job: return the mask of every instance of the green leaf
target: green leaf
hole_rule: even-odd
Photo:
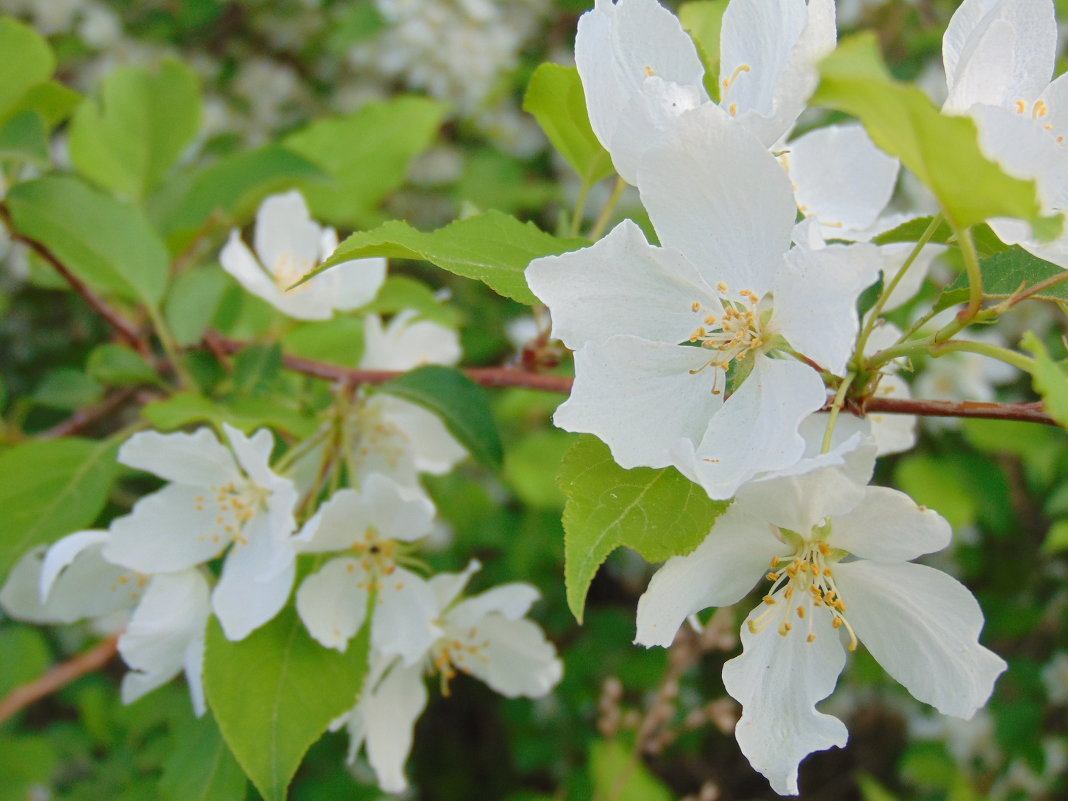
[[[159,786],[161,801],[239,801],[246,796],[247,780],[241,768],[228,749],[213,718],[207,715],[187,722],[176,731],[174,747],[165,760]]]
[[[421,232],[402,221],[390,221],[370,231],[356,233],[346,239],[326,262],[308,277],[343,261],[374,256],[428,261],[454,274],[482,281],[499,294],[527,305],[535,305],[539,302],[527,286],[524,272],[530,261],[541,256],[554,255],[588,245],[585,240],[555,238],[534,226],[499,212],[491,211],[457,221],[432,232]]]
[[[405,180],[410,161],[429,146],[442,122],[447,107],[437,101],[413,96],[403,96],[386,102],[370,103],[349,116],[315,122],[286,138],[283,143],[318,166],[333,178],[332,182],[305,183],[302,188],[314,217],[340,225],[358,225],[370,222],[378,205]]]
[[[980,268],[982,279],[983,297],[987,299],[1006,299],[1021,289],[1032,286],[1047,279],[1062,276],[1068,278],[1068,273],[1062,268],[1039,258],[1016,246],[981,261]],[[940,310],[968,300],[968,281],[966,275],[961,274],[953,284],[945,289],[936,304],[936,309]],[[1063,303],[1068,302],[1068,280],[1052,285],[1032,296],[1033,299]]]
[[[47,132],[41,116],[33,111],[25,111],[15,116],[0,128],[0,159],[10,159],[28,163],[42,169],[47,169],[51,162]]]
[[[10,18],[0,18],[0,51],[3,55],[4,67],[0,74],[0,122],[21,110],[16,107],[28,90],[49,78],[55,67],[55,58],[47,42],[31,28]]]
[[[239,352],[234,359],[233,382],[236,392],[248,395],[259,395],[268,391],[282,368],[282,350],[280,345],[276,343],[271,345],[252,345]]]
[[[649,772],[639,755],[631,748],[616,740],[592,742],[590,749],[590,773],[594,789],[594,797],[616,801],[672,801],[673,797],[667,787]]]
[[[129,198],[140,200],[159,184],[197,134],[200,126],[201,110],[198,78],[192,69],[178,61],[165,60],[156,71],[134,66],[117,68],[102,81],[100,103],[87,99],[76,112],[70,127],[70,155],[76,169],[102,187],[118,192]]]
[[[1061,553],[1068,550],[1068,519],[1061,519],[1052,524],[1047,533],[1040,551],[1045,554],[1050,554]]]
[[[249,218],[260,202],[269,194],[291,188],[298,183],[325,179],[326,175],[311,161],[279,145],[272,144],[259,149],[226,157],[206,169],[195,173],[171,207],[157,210],[161,226],[172,246],[182,249],[212,215],[218,215],[227,224]]]
[[[218,403],[194,393],[179,393],[166,399],[148,404],[142,408],[142,415],[156,428],[163,431],[174,430],[190,424],[206,422],[220,426],[224,421],[248,434],[265,426],[287,432],[299,437],[309,436],[318,429],[318,421],[284,406],[275,398],[240,398]]]
[[[55,81],[45,81],[31,87],[13,107],[8,110],[7,116],[13,117],[28,111],[33,111],[40,115],[49,131],[69,117],[82,101],[82,96],[77,92]]]
[[[706,89],[714,100],[719,101],[719,87],[717,77],[720,65],[720,38],[723,16],[727,6],[726,0],[694,0],[680,4],[678,11],[679,19],[684,29],[689,32],[696,44],[706,71],[704,82]]]
[[[359,317],[338,316],[331,320],[312,322],[297,326],[284,335],[283,344],[287,352],[301,357],[351,368],[357,368],[364,352],[364,326],[363,319]]]
[[[0,630],[0,652],[6,656],[0,663],[0,697],[5,697],[17,687],[36,680],[51,667],[53,659],[51,649],[42,629],[27,626],[14,626]]]
[[[165,247],[140,211],[99,192],[72,177],[46,177],[38,180],[18,184],[8,193],[7,202],[17,230],[47,246],[70,271],[99,290],[112,292],[130,300],[140,300],[155,307],[162,297],[168,280],[169,258]]]
[[[39,796],[40,788],[51,786],[57,771],[62,765],[56,744],[44,736],[8,736],[0,736],[0,774],[5,778],[0,787],[0,801],[25,801]]]
[[[581,80],[576,68],[544,63],[535,70],[526,91],[523,102],[523,109],[534,116],[553,145],[567,160],[587,186],[596,182],[613,173],[612,159],[597,139],[590,124]]]
[[[73,368],[61,367],[48,372],[35,389],[31,397],[36,404],[72,412],[95,403],[102,397],[102,387],[94,380],[81,371]]]
[[[178,346],[187,347],[199,342],[218,310],[224,291],[232,283],[227,273],[217,265],[202,265],[188,270],[177,276],[167,294],[164,304],[164,315]]]
[[[689,553],[705,539],[717,518],[730,503],[710,500],[702,489],[685,478],[673,468],[625,470],[613,461],[608,447],[591,435],[577,441],[565,458],[558,475],[558,482],[567,498],[563,516],[565,536],[565,577],[568,605],[581,624],[586,595],[596,572],[611,552],[621,546],[631,547],[652,563]]]
[[[462,320],[462,314],[454,304],[443,303],[427,285],[408,277],[400,275],[390,275],[379,290],[375,298],[364,310],[369,313],[391,314],[410,309],[417,311],[420,318],[436,322],[451,328],[459,327]]]
[[[1032,332],[1028,331],[1021,341],[1022,348],[1031,353],[1035,360],[1035,367],[1032,379],[1034,389],[1042,398],[1048,412],[1061,427],[1068,428],[1068,373],[1063,362],[1059,363],[1053,360],[1045,346]]]
[[[940,203],[946,216],[958,227],[971,226],[992,217],[1013,217],[1040,223],[1041,213],[1034,182],[1011,178],[996,164],[985,157],[979,148],[975,123],[969,117],[944,115],[919,88],[898,83],[892,79],[882,62],[874,34],[864,33],[845,39],[821,64],[822,81],[811,102],[851,114],[861,120],[874,142],[886,152],[899,158],[933,193]],[[1040,224],[1043,234],[1052,235],[1057,231],[1057,223]]]
[[[96,347],[90,354],[86,365],[87,373],[93,380],[108,386],[122,386],[159,383],[159,376],[140,354],[127,347],[111,343],[106,343]]]
[[[926,216],[905,222],[872,238],[872,243],[879,245],[906,242],[917,243],[929,226],[934,217]],[[1009,246],[1003,243],[987,224],[980,224],[972,228],[973,241],[980,256],[985,258],[1007,250]],[[929,241],[938,244],[955,244],[953,231],[947,222],[943,220]]]
[[[370,629],[366,625],[344,654],[323,647],[310,638],[292,607],[286,608],[275,619],[240,642],[228,642],[215,618],[209,622],[204,667],[204,683],[208,700],[224,738],[234,756],[266,801],[283,801],[288,786],[305,753],[335,719],[355,706],[367,669]]]
[[[503,459],[503,451],[498,432],[485,392],[460,371],[436,365],[426,365],[379,386],[379,390],[419,405],[439,416],[449,431],[480,463],[495,469],[500,467]]]
[[[0,485],[0,561],[0,577],[5,577],[13,564],[34,546],[47,543],[92,524],[103,509],[117,470],[116,458],[118,443],[110,440],[99,442],[76,438],[28,442],[0,453],[0,473],[6,477]]]

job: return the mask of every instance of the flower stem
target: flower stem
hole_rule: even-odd
[[[195,388],[196,384],[186,367],[176,341],[161,314],[150,304],[146,304],[148,315],[170,364],[174,371],[181,388]]]
[[[856,376],[856,372],[850,371],[842,381],[835,395],[829,414],[829,419],[824,435],[821,447],[821,453],[826,453],[830,450],[834,432],[840,412],[844,405],[847,394]]]
[[[589,234],[590,240],[598,240],[602,235],[617,206],[620,197],[627,183],[621,178],[617,176],[611,195],[602,210]]]
[[[1009,364],[1029,374],[1033,374],[1035,367],[1034,359],[1009,349],[996,345],[968,340],[950,340],[931,344],[927,350],[932,356],[937,357],[954,352],[974,352]]]
[[[578,237],[580,233],[580,227],[589,191],[591,186],[589,182],[583,181],[573,212],[568,233],[569,237]]]

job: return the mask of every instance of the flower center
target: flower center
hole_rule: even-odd
[[[250,481],[240,482],[232,481],[220,486],[210,486],[208,490],[209,494],[198,495],[195,499],[195,510],[202,513],[207,506],[216,512],[216,517],[206,532],[200,536],[201,541],[210,540],[217,543],[228,542],[232,540],[239,544],[249,544],[241,532],[245,526],[265,504],[269,492]]]
[[[295,287],[292,286],[306,276],[312,265],[294,259],[291,254],[285,253],[277,259],[270,272],[270,276],[281,291],[294,294],[306,291],[311,287],[311,282],[306,282]]]
[[[397,544],[394,540],[381,538],[374,527],[368,527],[362,539],[356,541],[351,547],[358,555],[361,567],[369,574],[377,579],[386,576],[392,575],[396,569]]]
[[[813,642],[816,637],[813,627],[813,615],[822,613],[824,609],[831,614],[833,627],[837,629],[845,627],[850,636],[849,650],[856,650],[857,638],[845,615],[847,607],[840,596],[834,582],[832,565],[839,560],[825,541],[806,541],[801,545],[791,561],[787,563],[779,557],[773,557],[766,577],[773,584],[763,599],[768,608],[748,624],[751,632],[758,633],[773,622],[778,622],[777,631],[782,636],[788,636],[796,625],[807,630],[806,642]]]
[[[750,354],[761,349],[767,343],[762,328],[763,319],[759,307],[759,297],[750,290],[741,290],[735,300],[722,299],[723,315],[706,314],[699,301],[693,301],[690,311],[703,316],[700,323],[690,335],[689,341],[713,352],[712,358],[703,366],[690,371],[693,375],[709,366],[727,371],[732,362],[741,360]],[[717,287],[722,296],[727,296],[727,286],[721,283]],[[712,394],[720,394],[721,390],[714,386]]]
[[[449,696],[449,682],[456,676],[458,671],[469,672],[470,661],[476,659],[488,664],[489,660],[484,651],[490,644],[489,640],[478,641],[478,629],[473,625],[467,633],[449,631],[446,636],[441,638],[432,646],[431,657],[433,668],[440,674],[442,695]]]

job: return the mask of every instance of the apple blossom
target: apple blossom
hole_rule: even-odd
[[[376,295],[385,278],[386,261],[380,257],[343,262],[297,287],[292,287],[337,248],[338,240],[334,229],[321,227],[311,219],[302,195],[295,190],[266,198],[257,212],[255,232],[255,253],[242,241],[240,231],[234,230],[220,256],[221,265],[250,292],[265,300],[289,316],[303,320],[327,320],[335,310],[352,310],[368,304]]]
[[[854,306],[861,291],[875,280],[879,264],[874,247],[864,244],[789,248],[796,210],[786,175],[765,148],[713,104],[688,111],[643,157],[637,183],[662,247],[650,246],[636,225],[626,220],[599,242],[583,250],[535,260],[527,269],[528,284],[552,311],[553,335],[575,350],[576,379],[570,399],[558,409],[553,421],[566,430],[593,433],[606,442],[621,467],[676,465],[701,484],[713,498],[729,498],[743,482],[763,472],[787,468],[800,458],[805,446],[796,426],[825,403],[824,383],[814,366],[842,376],[859,327]]]
[[[119,462],[153,473],[171,483],[137,502],[130,514],[111,522],[111,538],[102,549],[105,560],[147,574],[177,572],[214,559],[233,543],[224,561],[222,575],[212,594],[212,607],[229,639],[240,640],[275,616],[288,599],[295,572],[295,556],[289,538],[295,527],[294,510],[298,496],[293,483],[270,470],[269,460],[275,440],[265,428],[249,438],[227,424],[223,425],[232,449],[223,446],[208,427],[189,433],[139,432],[120,448]]]
[[[638,605],[636,642],[645,645],[670,645],[681,622],[702,608],[738,603],[762,576],[770,583],[759,606],[751,612],[742,628],[743,653],[723,666],[724,687],[744,708],[735,733],[743,753],[779,794],[797,794],[797,764],[810,752],[846,744],[847,732],[840,720],[816,710],[814,705],[830,694],[845,663],[845,651],[863,643],[879,663],[915,697],[946,714],[969,719],[986,701],[1006,663],[977,642],[984,618],[976,601],[960,583],[935,569],[912,563],[913,558],[946,548],[952,535],[948,523],[934,511],[920,507],[900,491],[863,485],[875,461],[870,447],[865,461],[855,458],[849,468],[831,467],[745,485],[701,545],[689,555],[670,559],[654,576]]]

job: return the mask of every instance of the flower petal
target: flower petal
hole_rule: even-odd
[[[841,597],[847,606],[846,617],[858,637],[881,665],[917,699],[934,706],[942,713],[968,719],[989,699],[996,678],[1008,667],[1002,659],[979,644],[978,637],[984,622],[981,609],[972,594],[956,580],[933,568],[915,564],[880,564],[863,560],[836,565],[835,578]]]
[[[342,262],[332,267],[320,276],[335,275],[334,284],[331,288],[332,292],[331,304],[333,308],[346,311],[358,309],[368,304],[374,299],[385,280],[387,271],[387,261],[383,258],[367,258]]]
[[[93,550],[98,550],[109,538],[109,533],[104,530],[85,530],[70,534],[62,538],[49,547],[41,567],[40,584],[40,598],[42,603],[46,603],[54,583],[58,576],[89,548],[96,546]]]
[[[833,523],[832,544],[864,559],[882,562],[903,562],[912,560],[921,555],[938,551],[949,545],[952,535],[950,524],[935,511],[918,505],[905,493],[885,487],[866,487],[862,501],[847,513],[834,517]]]
[[[315,266],[318,262],[322,234],[320,226],[310,218],[310,213],[302,195],[296,189],[267,197],[260,206],[257,213],[254,237],[255,250],[266,269],[273,275],[282,264]]]
[[[247,541],[237,541],[225,559],[221,576],[212,595],[212,605],[227,638],[232,641],[241,640],[274,617],[285,605],[291,591],[295,575],[295,555],[290,544],[273,542],[268,536],[266,521],[258,518],[246,528]]]
[[[378,594],[372,615],[371,646],[385,655],[399,655],[406,665],[411,665],[424,656],[434,642],[441,635],[441,630],[434,622],[438,615],[438,610],[433,592],[426,580],[408,570],[398,567],[389,575],[380,578],[377,586]]]
[[[367,503],[361,494],[351,488],[344,488],[334,493],[326,503],[321,504],[316,514],[306,522],[294,540],[298,551],[304,553],[330,552],[348,549],[360,538],[364,535],[370,524],[370,517]]]
[[[457,632],[457,639],[468,644],[468,648],[457,649],[452,655],[454,664],[460,669],[480,679],[496,692],[510,698],[523,697],[536,698],[545,695],[557,684],[562,676],[562,664],[557,657],[555,648],[546,638],[540,627],[526,619],[509,619],[499,614],[493,613],[481,619],[477,627],[462,633]]]
[[[449,472],[459,462],[468,457],[468,452],[450,433],[439,416],[419,405],[380,393],[367,401],[367,408],[377,410],[388,427],[404,437],[406,455],[395,460],[399,464],[398,483],[405,484],[401,477],[405,474],[409,455],[416,471],[439,475]],[[410,482],[409,486],[418,482]]]
[[[118,459],[120,463],[154,474],[167,481],[201,487],[221,486],[241,478],[238,468],[233,456],[227,448],[221,444],[210,428],[201,428],[190,434],[180,432],[167,434],[150,431],[136,433],[120,448]]]
[[[448,625],[459,629],[475,625],[483,618],[491,614],[498,614],[509,620],[516,620],[526,615],[530,608],[540,597],[540,592],[530,584],[518,582],[495,586],[484,592],[461,601],[447,613],[446,617]]]
[[[332,560],[315,573],[307,577],[302,583],[296,594],[296,608],[310,635],[322,645],[344,652],[350,639],[358,632],[366,617],[370,578],[356,559],[344,557]]]
[[[795,189],[797,204],[804,215],[816,217],[822,225],[845,231],[866,229],[872,226],[889,201],[894,189],[899,168],[898,160],[887,155],[874,144],[863,127],[858,124],[828,126],[814,130],[791,142],[783,160]]]
[[[615,336],[603,341],[590,342],[574,353],[576,378],[570,397],[554,414],[554,423],[565,430],[595,434],[609,446],[616,461],[625,469],[640,466],[663,467],[673,462],[669,452],[679,439],[698,440],[709,417],[722,406],[722,396],[711,394],[716,381],[723,382],[721,370],[711,367],[701,370],[708,360],[708,351],[700,348],[658,343],[629,336]]]
[[[434,505],[421,490],[404,487],[381,474],[371,474],[366,480],[362,489],[364,498],[368,506],[368,525],[373,526],[381,538],[403,541],[415,541],[430,533],[435,515]]]
[[[740,630],[744,653],[723,665],[723,681],[727,692],[742,704],[743,712],[735,731],[739,746],[751,765],[768,779],[773,789],[780,794],[798,795],[797,771],[800,761],[811,752],[844,746],[848,738],[846,727],[836,718],[816,711],[815,704],[830,694],[845,663],[845,653],[829,614],[810,614],[807,627],[799,623],[796,630],[781,637],[775,625],[768,623],[756,634],[748,628],[770,607],[762,605],[752,611]],[[811,642],[806,639],[809,634],[815,635]]]
[[[789,245],[797,210],[788,177],[765,147],[711,103],[681,115],[676,125],[645,153],[638,171],[638,189],[663,246],[678,250],[693,264],[711,287],[723,282],[733,294],[748,289],[761,298],[771,287],[775,275],[782,267],[782,257]]]
[[[267,274],[251,250],[241,238],[241,231],[234,229],[219,256],[220,263],[226,271],[238,281],[244,289],[269,303],[279,309],[285,311],[291,298]],[[330,313],[327,309],[319,319],[327,319]]]
[[[710,420],[688,468],[713,500],[733,497],[741,485],[761,473],[789,467],[802,457],[807,443],[797,431],[802,419],[825,404],[826,396],[823,381],[814,370],[798,362],[757,357],[753,371]]]
[[[790,250],[786,257],[787,268],[778,275],[774,287],[775,304],[772,323],[790,343],[793,348],[836,375],[843,375],[859,331],[859,319],[855,308],[860,294],[877,281],[882,262],[878,249],[871,244],[859,243],[851,245],[831,245],[815,250],[799,246]]]
[[[669,647],[686,618],[706,608],[731,605],[737,602],[750,591],[766,570],[773,556],[787,554],[791,550],[772,535],[765,521],[745,514],[744,510],[734,505],[716,521],[710,533],[691,554],[671,558],[655,573],[638,603],[635,642],[640,645]]]
[[[747,483],[738,490],[736,504],[761,520],[805,536],[823,520],[848,512],[865,499],[865,487],[855,481],[848,471],[837,467],[824,467],[796,475],[778,477]]]
[[[428,582],[434,594],[437,607],[441,610],[448,609],[456,600],[464,590],[473,574],[481,569],[481,563],[476,559],[471,559],[463,571],[455,573],[438,573],[431,576]]]
[[[676,344],[685,341],[708,313],[723,314],[719,298],[706,284],[697,271],[682,255],[673,250],[649,245],[640,229],[631,220],[624,220],[606,236],[586,249],[533,260],[525,272],[532,291],[552,310],[552,335],[573,350],[588,342],[605,339],[616,334],[628,334],[652,341]],[[708,308],[695,313],[694,302]]]
[[[633,184],[635,180],[636,161],[640,154],[640,141],[636,136],[612,145],[619,132],[628,128],[634,119],[625,112],[633,99],[640,94],[647,79],[653,75],[674,83],[698,88],[705,99],[702,83],[704,69],[694,44],[675,16],[654,0],[596,0],[595,8],[580,17],[575,44],[575,59],[583,85],[591,124],[596,135],[612,156],[616,168],[624,179]]]
[[[362,369],[409,370],[427,364],[453,365],[460,360],[462,353],[458,334],[454,330],[428,320],[418,320],[415,310],[407,310],[397,313],[384,328],[378,315],[367,315],[364,319],[364,351],[360,364]]]
[[[374,770],[381,789],[392,794],[402,792],[408,787],[403,768],[411,750],[415,724],[425,707],[428,695],[419,666],[405,667],[395,665],[361,703],[364,731],[368,760]]]

